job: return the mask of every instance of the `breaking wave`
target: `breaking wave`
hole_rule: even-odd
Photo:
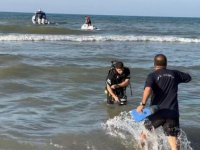
[[[171,36],[145,36],[125,35],[45,35],[25,34],[10,34],[5,35],[1,34],[0,37],[0,41],[65,41],[84,42],[100,42],[113,41],[132,42],[139,42],[137,41],[146,42],[170,42],[189,43],[200,43],[200,39],[198,38],[186,38]]]

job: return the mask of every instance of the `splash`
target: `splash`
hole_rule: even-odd
[[[148,137],[143,148],[143,149],[148,150],[170,150],[170,148],[168,144],[167,138],[164,134],[161,127],[157,129],[153,132],[149,132],[144,128],[143,123],[144,122],[138,123],[134,122],[131,117],[129,113],[125,112],[121,112],[121,114],[120,115],[108,120],[107,121],[106,123],[102,124],[103,129],[107,132],[106,133],[116,138],[120,138],[123,145],[128,149],[141,149],[140,139],[140,135],[142,131],[146,131]],[[192,149],[185,133],[182,129],[181,132],[178,138],[180,143],[180,149],[183,150],[192,150]]]

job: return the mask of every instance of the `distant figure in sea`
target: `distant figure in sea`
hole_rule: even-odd
[[[45,24],[46,19],[47,21],[46,13],[44,12],[40,9],[39,10],[35,12],[35,22],[37,22],[39,24]]]
[[[191,76],[189,74],[181,72],[177,70],[171,70],[167,69],[167,60],[166,56],[162,54],[159,54],[154,57],[154,67],[155,71],[149,74],[147,77],[144,90],[143,92],[143,96],[140,104],[137,108],[137,111],[140,112],[142,111],[146,104],[148,99],[151,94],[151,99],[150,106],[155,105],[159,106],[159,110],[154,114],[148,117],[148,118],[144,123],[146,129],[150,131],[152,131],[162,125],[165,135],[168,136],[168,141],[171,148],[171,150],[178,150],[179,148],[178,144],[177,137],[179,133],[179,112],[177,95],[178,89],[178,85],[181,83],[186,83],[190,81],[191,81]],[[141,145],[144,146],[146,138],[147,138],[147,132],[142,132],[141,135]]]
[[[125,67],[124,66],[123,62],[118,61],[114,61],[113,60],[112,65],[108,73],[106,80],[106,85],[105,92],[107,95],[107,103],[110,104],[119,103],[120,105],[124,105],[127,103],[126,88],[129,85],[130,81],[130,72],[129,68]]]
[[[35,16],[36,14],[36,18],[43,19],[43,18],[46,19],[46,14],[40,9],[37,11],[36,12]]]
[[[86,25],[91,26],[92,25],[91,21],[90,16],[85,16],[85,24],[88,24]]]

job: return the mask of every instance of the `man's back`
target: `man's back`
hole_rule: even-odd
[[[185,83],[190,81],[191,80],[191,76],[189,74],[185,73],[175,70],[171,70],[167,69],[167,57],[163,54],[157,54],[154,58],[154,67],[155,71],[154,72],[149,74],[146,80],[146,82],[141,102],[139,106],[137,108],[137,112],[142,112],[146,104],[149,97],[149,96],[153,96],[151,98],[151,104],[149,105],[158,105],[159,109],[157,112],[152,115],[149,116],[147,120],[145,120],[144,124],[146,129],[150,131],[159,127],[162,126],[164,132],[168,138],[168,142],[172,150],[178,150],[178,139],[177,137],[179,133],[179,117],[178,102],[177,98],[178,86],[179,83]],[[145,143],[147,137],[146,133],[142,132],[141,137],[141,145],[143,146]]]
[[[167,112],[171,111],[173,115],[178,116],[178,102],[177,98],[178,84],[181,83],[185,83],[190,81],[191,80],[191,76],[190,75],[176,70],[163,69],[159,69],[154,72],[149,74],[148,79],[147,77],[146,85],[144,86],[149,86],[151,87],[153,92],[152,95],[151,101],[151,105],[159,105],[160,108],[164,110],[166,109]]]

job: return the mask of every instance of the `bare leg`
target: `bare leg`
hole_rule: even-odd
[[[178,146],[177,141],[177,137],[175,136],[168,136],[168,141],[170,145],[171,149],[172,150],[178,150],[179,149]]]
[[[143,131],[140,136],[140,142],[142,149],[145,145],[145,142],[147,138],[147,134],[145,133],[143,132],[145,131]]]

